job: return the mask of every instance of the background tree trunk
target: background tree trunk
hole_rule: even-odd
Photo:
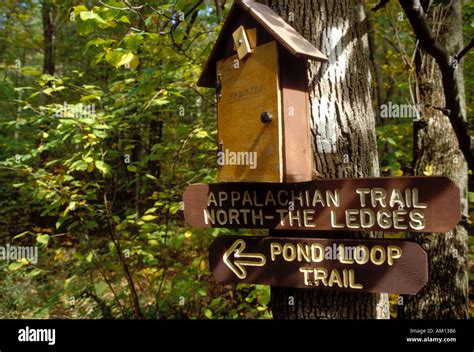
[[[289,22],[299,32],[328,57],[329,63],[310,63],[308,70],[310,86],[312,125],[312,132],[314,137],[316,168],[318,172],[326,178],[358,177],[379,176],[379,171],[375,132],[375,115],[372,107],[370,61],[367,33],[367,26],[363,3],[359,1],[319,0],[275,0],[262,1]],[[273,287],[271,304],[274,319],[309,319],[313,318],[332,319],[388,318],[388,302],[386,294],[353,293],[338,291],[281,288]],[[330,237],[349,238],[363,235],[343,233],[331,233]],[[289,20],[290,14],[294,21]]]
[[[371,21],[372,21],[371,17],[367,17],[367,29],[368,41],[370,53],[370,58],[373,69],[373,73],[376,83],[374,88],[375,102],[377,107],[375,112],[376,124],[377,126],[381,126],[384,122],[380,115],[380,106],[385,104],[385,99],[384,88],[382,78],[382,74],[379,62],[377,59],[377,47],[375,39],[374,30]]]
[[[49,0],[44,0],[41,7],[42,15],[44,50],[43,73],[47,74],[54,75],[55,70],[54,49],[54,38],[55,26],[54,5],[51,4]]]
[[[444,107],[444,94],[440,70],[432,57],[422,50],[418,50],[416,58],[417,88],[417,97],[419,104],[431,106],[421,108],[421,118],[414,126],[414,173],[423,176],[423,172],[435,175],[445,175],[451,178],[461,190],[462,212],[466,217],[468,212],[467,195],[467,167],[463,156],[458,147],[458,142],[448,119],[442,112],[431,107]],[[441,234],[413,235],[412,238],[421,244],[428,254],[429,266],[429,283],[415,296],[407,296],[402,311],[402,317],[413,319],[468,319],[468,310],[467,231],[463,225],[458,225],[454,230]],[[461,1],[452,1],[447,4],[442,3],[428,10],[427,16],[431,29],[438,41],[444,45],[453,56],[460,52],[463,48]],[[463,115],[466,116],[462,66],[458,66],[456,73],[461,87],[461,94],[464,107]]]

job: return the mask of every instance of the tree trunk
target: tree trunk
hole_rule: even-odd
[[[444,107],[444,94],[440,70],[432,57],[421,49],[416,55],[417,91],[418,103],[424,106],[421,110],[421,119],[414,125],[414,169],[416,174],[423,175],[424,171],[429,173],[432,167],[432,175],[445,175],[451,178],[461,190],[462,212],[467,216],[467,166],[458,145],[456,136],[447,117],[440,111],[431,107]],[[405,297],[402,317],[413,319],[468,319],[468,310],[467,231],[463,225],[459,225],[453,230],[442,234],[413,235],[412,238],[421,244],[428,254],[429,266],[429,282],[417,295]],[[440,43],[444,45],[453,56],[463,49],[461,1],[453,1],[446,5],[441,4],[430,9],[427,16],[432,31]],[[460,91],[464,107],[463,115],[466,117],[462,68],[460,65],[457,69],[457,78],[461,84]]]
[[[376,122],[377,126],[383,125],[383,120],[380,115],[380,107],[385,103],[382,76],[381,69],[378,61],[376,56],[377,50],[374,33],[370,17],[367,17],[368,42],[369,46],[371,63],[373,68],[373,72],[375,79],[375,87],[376,107],[377,105],[376,114]]]
[[[41,9],[42,13],[43,32],[44,40],[44,54],[43,69],[43,73],[46,74],[54,75],[55,70],[54,49],[54,34],[55,30],[54,9],[53,5],[47,0],[43,0]]]
[[[328,57],[329,63],[309,63],[308,70],[310,89],[312,127],[315,149],[316,171],[326,178],[359,177],[379,176],[379,171],[375,132],[375,115],[372,107],[370,61],[367,33],[367,26],[363,3],[359,1],[319,0],[274,0],[261,2],[269,6],[289,22],[305,37]],[[388,303],[386,294],[355,293],[325,290],[280,288],[272,287],[272,307],[273,317],[277,319],[363,319],[388,318]],[[362,234],[334,233],[328,234],[332,237],[347,238],[362,237]],[[291,15],[293,22],[287,20]]]

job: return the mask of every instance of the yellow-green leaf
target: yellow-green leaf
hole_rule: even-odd
[[[208,319],[212,319],[213,314],[211,310],[210,309],[206,309],[204,310],[204,314]]]
[[[42,235],[37,236],[36,241],[37,239],[37,242],[46,246],[48,244],[50,237],[50,236],[46,234],[42,234]]]
[[[427,165],[424,170],[423,173],[426,176],[432,176],[433,174],[433,167],[431,165]]]
[[[15,262],[11,263],[8,267],[9,269],[10,270],[14,271],[19,269],[25,265],[21,262]]]
[[[136,173],[138,171],[136,166],[129,164],[131,165],[127,165],[127,170],[130,172]]]
[[[131,23],[128,17],[124,15],[122,16],[118,19],[118,20],[123,23],[126,23],[131,24]]]
[[[403,176],[403,171],[399,169],[397,170],[392,174],[395,176]]]
[[[128,52],[124,54],[123,54],[115,65],[116,68],[130,64],[134,57],[134,55],[132,52]]]
[[[158,216],[150,215],[144,215],[142,218],[142,220],[147,221],[151,221],[156,219],[157,217]]]
[[[90,20],[94,21],[99,24],[106,26],[109,26],[109,24],[101,17],[96,13],[92,11],[82,11],[84,12],[80,12],[80,16],[81,20],[85,21]]]
[[[207,132],[208,131],[206,131],[200,130],[202,131],[198,131],[196,134],[196,137],[199,138],[205,138],[209,136]]]
[[[96,160],[95,163],[96,168],[101,171],[104,175],[107,175],[111,173],[111,169],[110,165],[100,160]]]

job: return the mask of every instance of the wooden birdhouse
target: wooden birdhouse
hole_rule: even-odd
[[[219,158],[219,182],[292,182],[307,181],[312,178],[313,166],[307,74],[307,60],[328,61],[324,55],[279,16],[267,6],[248,0],[236,0],[227,17],[198,82],[198,86],[216,88],[217,102]]]

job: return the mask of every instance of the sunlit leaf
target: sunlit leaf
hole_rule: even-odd
[[[37,236],[37,239],[36,237],[37,242],[45,246],[49,244],[48,243],[50,238],[50,236],[46,234],[42,234],[42,235]]]
[[[111,173],[111,169],[110,165],[105,162],[100,160],[96,160],[95,163],[96,168],[101,171],[101,173],[105,175],[109,175]]]
[[[141,219],[145,221],[151,221],[156,219],[159,217],[152,215],[144,215]]]

